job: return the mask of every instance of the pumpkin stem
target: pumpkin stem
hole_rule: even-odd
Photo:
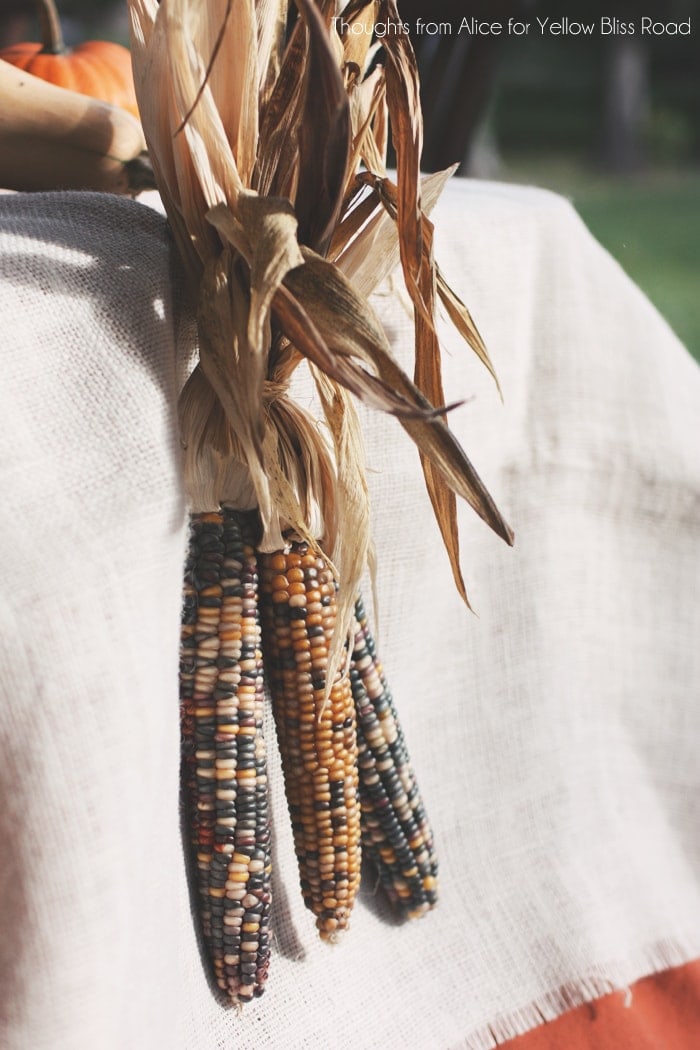
[[[40,24],[40,29],[43,46],[42,53],[49,54],[62,54],[66,51],[59,17],[54,0],[35,0],[37,12]]]

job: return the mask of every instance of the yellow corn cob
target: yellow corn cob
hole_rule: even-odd
[[[373,863],[390,900],[399,913],[406,918],[416,918],[432,908],[437,900],[437,863],[432,834],[391,694],[379,661],[362,600],[358,598],[355,608],[357,627],[353,648],[350,676],[357,714],[359,753],[359,789],[362,812],[362,842],[364,855]]]
[[[261,605],[266,668],[280,748],[303,897],[307,907],[314,913],[321,938],[333,941],[347,926],[360,878],[361,849],[355,712],[348,674],[336,673],[328,701],[324,703],[329,649],[337,617],[335,581],[325,562],[302,542],[293,542],[283,551],[259,555],[261,578]]]
[[[189,826],[202,931],[217,985],[238,1003],[247,1002],[263,992],[269,964],[269,933],[271,861],[265,747],[262,732],[264,685],[258,610],[257,565],[250,534],[254,518],[223,508],[220,512],[194,515],[185,581],[180,678],[184,806]]]

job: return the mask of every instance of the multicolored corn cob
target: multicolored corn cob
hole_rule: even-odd
[[[292,542],[285,550],[259,556],[261,571],[261,606],[266,667],[283,766],[286,795],[291,818],[302,892],[306,905],[315,915],[321,938],[333,941],[348,925],[349,915],[359,886],[361,858],[356,726],[354,706],[348,674],[336,673],[328,701],[324,702],[329,650],[337,620],[336,583],[326,563],[303,542]]]
[[[265,747],[262,731],[264,684],[258,604],[257,562],[252,540],[256,517],[223,508],[218,512],[193,515],[186,575],[181,642],[180,685],[184,803],[193,849],[202,932],[217,985],[236,1002],[243,1003],[262,993],[268,973],[271,859]]]
[[[437,898],[437,861],[434,850],[433,838],[392,698],[380,664],[362,600],[358,598],[355,610],[357,626],[350,671],[352,691],[357,711],[362,841],[364,855],[372,861],[389,898],[399,912],[407,918],[417,918],[435,905]]]

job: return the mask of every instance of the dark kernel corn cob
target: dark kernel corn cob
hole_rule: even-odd
[[[332,940],[346,928],[360,879],[361,854],[355,710],[348,675],[337,672],[328,701],[324,704],[329,649],[337,618],[335,579],[322,558],[311,552],[305,542],[294,542],[283,551],[259,555],[261,570],[261,601],[266,667],[282,762],[304,903],[315,915],[321,938]]]
[[[183,797],[196,869],[199,910],[203,936],[217,985],[239,1004],[261,994],[268,974],[271,858],[265,747],[262,731],[264,684],[258,604],[257,563],[250,535],[256,518],[223,508],[218,512],[193,515],[185,578],[180,675]]]
[[[404,917],[417,918],[435,905],[437,898],[437,864],[431,831],[392,698],[379,661],[361,597],[355,607],[357,627],[352,657],[350,677],[357,712],[362,841],[364,855],[371,860],[393,905]]]

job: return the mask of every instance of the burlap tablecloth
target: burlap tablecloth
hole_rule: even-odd
[[[319,943],[300,901],[279,769],[273,756],[271,775],[276,853],[274,954],[268,992],[240,1015],[214,1000],[203,973],[190,915],[178,818],[178,627],[185,521],[174,405],[193,339],[163,218],[141,204],[87,193],[0,197],[0,267],[3,350],[0,426],[1,560],[0,701],[0,1044],[4,1050],[381,1050],[485,1048],[644,974],[700,955],[700,703],[700,457],[700,373],[664,321],[587,232],[566,201],[541,191],[462,181],[451,185],[436,212],[438,259],[477,319],[500,375],[505,404],[467,349],[448,336],[444,361],[449,399],[468,398],[451,420],[517,535],[510,551],[464,508],[461,513],[464,569],[476,617],[460,606],[429,510],[415,453],[396,422],[365,413],[379,566],[380,646],[435,830],[441,858],[441,904],[429,917],[407,927],[394,924],[372,882],[365,882],[349,934],[338,948]],[[410,323],[403,302],[386,286],[375,300],[401,358],[410,361]]]

